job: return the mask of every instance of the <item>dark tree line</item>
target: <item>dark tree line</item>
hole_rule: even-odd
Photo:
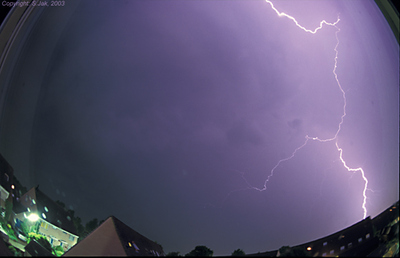
[[[280,257],[310,257],[310,254],[306,251],[303,249],[305,248],[297,247],[283,246],[279,249]]]
[[[213,256],[213,250],[205,246],[196,246],[195,249],[194,249],[185,255],[183,256],[188,257],[209,257]],[[234,256],[245,256],[245,252],[241,249],[235,249],[237,250],[233,251],[231,255]],[[165,256],[174,257],[182,257],[182,255],[180,255],[180,252],[170,252]]]

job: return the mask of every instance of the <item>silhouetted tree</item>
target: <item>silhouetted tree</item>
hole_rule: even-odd
[[[87,235],[85,231],[85,227],[82,225],[82,221],[80,217],[75,217],[75,211],[67,208],[65,203],[59,200],[56,200],[55,202],[66,211],[67,211],[74,225],[78,236],[79,236],[78,241],[78,242],[84,238]]]
[[[304,248],[300,247],[294,247],[292,248],[288,246],[282,246],[279,250],[279,257],[309,257],[311,256]]]
[[[290,246],[281,246],[283,247],[279,248],[277,256],[281,257],[285,257],[285,255],[289,254],[290,250]]]
[[[82,221],[80,217],[73,217],[72,219],[78,235],[79,237],[78,241],[82,240],[82,238],[84,237],[85,231],[85,227],[82,225]]]
[[[166,254],[166,256],[173,257],[179,257],[182,255],[178,255],[181,253],[179,252],[170,252]]]
[[[99,219],[95,218],[90,221],[86,223],[85,228],[86,233],[90,234],[88,233],[90,233],[98,227],[98,220]]]
[[[245,256],[245,252],[241,249],[236,249],[232,254],[232,256]]]
[[[184,256],[211,256],[213,255],[213,251],[207,247],[205,246],[196,246],[194,250],[193,250]]]

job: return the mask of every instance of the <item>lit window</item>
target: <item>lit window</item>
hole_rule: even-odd
[[[366,235],[366,239],[370,238],[370,233],[369,233],[367,234]]]
[[[138,246],[136,245],[134,241],[132,241],[133,247],[134,247],[136,252],[138,252],[140,250]]]
[[[44,209],[47,213],[49,211],[47,207],[45,205]]]
[[[33,200],[32,198],[32,202],[35,206],[36,202],[34,199]]]
[[[31,211],[29,207],[27,209],[29,213]]]
[[[74,239],[75,239],[73,235],[70,235],[69,238],[70,241],[74,241]]]
[[[41,227],[45,229],[49,228],[48,227],[48,224],[47,223],[42,221],[41,223]]]
[[[327,242],[325,242],[324,241],[323,246],[326,246],[327,244]]]
[[[71,221],[71,217],[69,216],[67,216],[67,218],[70,222]]]
[[[334,254],[334,250],[331,250],[330,253],[331,255]]]
[[[362,242],[362,238],[359,238],[358,241],[360,244]]]
[[[42,212],[42,216],[45,220],[46,219],[46,215],[43,213]]]
[[[11,189],[15,189],[15,186],[13,185],[11,185]]]
[[[345,248],[345,246],[341,246],[340,249],[342,252]]]
[[[307,250],[310,251],[313,249],[311,247],[307,247]]]
[[[351,248],[352,247],[352,243],[350,243],[352,242],[348,243],[348,248]]]

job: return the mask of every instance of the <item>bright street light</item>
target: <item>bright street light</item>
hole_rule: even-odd
[[[39,217],[37,214],[33,213],[32,213],[27,217],[29,221],[34,222],[38,221]]]

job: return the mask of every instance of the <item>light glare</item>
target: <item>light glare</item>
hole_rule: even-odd
[[[32,213],[27,217],[28,219],[29,220],[33,222],[36,222],[39,218],[39,216],[37,214],[33,213]]]

